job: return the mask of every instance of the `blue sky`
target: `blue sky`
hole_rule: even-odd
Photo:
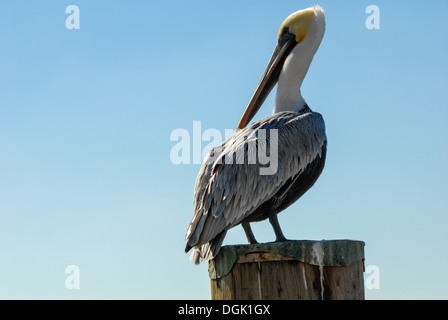
[[[212,128],[223,132],[235,128],[273,51],[279,26],[290,13],[314,5],[315,1],[78,1],[24,1],[0,0],[0,299],[210,299],[207,265],[194,266],[183,252],[185,231],[192,216],[193,188],[200,164],[173,164],[169,154],[176,142],[169,139],[173,130],[181,128],[193,134],[193,121],[200,121],[202,131]],[[447,1],[441,0],[426,4],[422,1],[318,1],[326,11],[327,32],[301,89],[310,107],[324,116],[329,140],[327,163],[321,178],[309,192],[278,217],[286,237],[293,239],[356,239],[365,241],[366,265],[377,265],[380,271],[380,290],[366,290],[367,299],[447,299],[448,226],[448,114]],[[65,8],[72,3],[80,8],[80,30],[67,30]],[[367,5],[374,4],[380,8],[380,30],[370,30],[365,27]],[[80,290],[67,290],[65,268],[75,264],[80,270]],[[259,241],[272,241],[275,237],[268,222],[256,223],[253,230]],[[229,231],[225,244],[245,243],[242,227]],[[271,114],[273,100],[270,96],[256,118]]]

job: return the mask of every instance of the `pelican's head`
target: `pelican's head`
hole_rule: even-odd
[[[297,45],[307,38],[308,32],[313,31],[315,32],[319,30],[311,30],[315,27],[322,32],[318,35],[312,35],[314,36],[307,39],[317,40],[319,44],[322,39],[325,28],[325,23],[324,10],[320,6],[316,5],[316,6],[295,12],[286,18],[280,27],[278,34],[278,42],[280,43],[281,39],[286,35],[284,34],[289,34],[295,37],[296,43]],[[316,24],[314,27],[312,24]]]
[[[299,110],[305,104],[300,92],[300,87],[314,55],[319,47],[325,31],[325,21],[324,10],[317,5],[310,8],[298,11],[287,17],[281,25],[278,34],[277,45],[265,71],[260,81],[238,126],[238,129],[244,128],[254,116],[261,106],[275,85],[279,82],[274,110],[274,112],[290,110],[291,111]]]

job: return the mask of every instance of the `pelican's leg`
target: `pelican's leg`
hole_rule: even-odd
[[[274,230],[276,237],[276,242],[280,242],[287,241],[287,240],[283,234],[278,221],[277,214],[275,214],[269,217],[269,221],[271,224]]]
[[[257,243],[257,242],[251,229],[250,224],[249,222],[242,222],[242,226],[245,232],[247,239],[249,243],[249,244],[253,244]]]

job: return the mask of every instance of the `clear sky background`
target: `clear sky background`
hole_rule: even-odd
[[[0,299],[210,299],[210,289],[207,265],[194,266],[183,250],[186,228],[192,217],[193,189],[200,164],[172,164],[170,152],[177,142],[169,140],[173,130],[181,128],[193,135],[193,121],[201,121],[201,131],[212,128],[222,131],[235,128],[261,76],[275,46],[279,26],[290,13],[311,6],[316,1],[44,1],[0,0]],[[366,291],[366,299],[448,299],[448,236],[448,80],[447,1],[320,1],[326,12],[327,31],[301,90],[310,107],[324,115],[329,143],[326,168],[317,183],[304,197],[278,216],[286,237],[293,239],[355,239],[365,241],[366,265],[376,265],[380,271],[380,289]],[[72,3],[80,8],[80,30],[67,30],[65,8]],[[366,29],[366,6],[373,4],[380,8],[380,30]],[[65,268],[74,264],[80,269],[80,290],[67,290]],[[258,241],[274,241],[274,234],[268,222],[259,222],[253,228]],[[228,233],[225,244],[246,243],[243,230],[239,226]],[[256,118],[271,114],[273,101],[270,96]]]

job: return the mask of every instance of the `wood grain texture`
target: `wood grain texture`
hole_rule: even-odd
[[[211,279],[211,296],[213,300],[293,300],[364,300],[364,283],[363,279],[364,265],[364,255],[360,256],[358,261],[342,266],[314,265],[310,263],[300,261],[294,258],[282,256],[275,252],[249,252],[239,256],[228,274],[215,279]],[[333,250],[331,254],[339,254]]]

